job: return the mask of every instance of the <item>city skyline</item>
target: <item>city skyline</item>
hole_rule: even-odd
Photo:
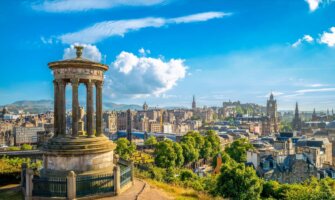
[[[0,105],[11,103],[18,100],[52,99],[53,95],[52,77],[47,66],[47,62],[74,57],[73,44],[80,44],[84,46],[84,56],[92,60],[108,64],[110,69],[105,78],[104,93],[104,101],[118,103],[142,105],[145,101],[152,106],[190,106],[194,94],[198,105],[221,106],[222,102],[231,100],[265,105],[271,91],[277,100],[279,110],[294,110],[295,102],[299,102],[299,110],[325,110],[335,108],[335,85],[333,77],[335,70],[332,58],[335,54],[335,25],[330,18],[335,16],[335,4],[330,1],[298,0],[293,2],[275,1],[213,1],[205,3],[201,1],[187,1],[141,0],[120,2],[103,0],[98,3],[88,0],[81,4],[74,0],[66,2],[59,1],[18,1],[2,2],[0,23],[4,30],[0,39],[2,46],[0,50],[1,59],[0,63],[3,74],[0,84]],[[80,90],[80,99],[84,98],[82,86]]]

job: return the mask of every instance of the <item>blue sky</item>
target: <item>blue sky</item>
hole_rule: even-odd
[[[277,97],[279,109],[293,109],[297,100],[302,110],[311,110],[315,108],[321,110],[335,108],[335,3],[331,0],[209,0],[107,0],[95,1],[91,0],[0,1],[0,57],[1,78],[0,83],[0,105],[10,103],[17,100],[53,99],[52,75],[46,63],[74,56],[73,44],[81,44],[85,46],[84,57],[110,65],[110,69],[107,73],[104,91],[104,101],[108,102],[141,104],[146,100],[150,106],[189,106],[194,93],[199,105],[219,106],[223,101],[234,100],[264,104],[271,90]],[[81,99],[85,98],[82,86]]]

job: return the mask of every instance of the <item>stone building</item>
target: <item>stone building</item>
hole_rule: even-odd
[[[43,131],[41,132],[45,131],[44,127],[32,127],[34,126],[28,127],[23,127],[25,126],[17,127],[19,126],[15,127],[14,126],[13,132],[14,138],[14,142],[16,146],[18,146],[24,144],[37,144],[38,140],[37,133]]]
[[[270,98],[267,100],[266,115],[263,120],[262,125],[262,135],[268,135],[279,132],[279,121],[277,109],[277,102],[274,98],[273,94],[271,92]]]
[[[317,163],[318,166],[323,166],[324,164],[328,165],[332,165],[333,161],[333,152],[332,143],[329,142],[328,138],[309,138],[305,139],[300,139],[296,144],[296,150],[303,153],[310,155],[310,157],[314,162],[312,163]],[[314,148],[318,149],[317,151],[312,149]],[[305,150],[306,152],[303,151]]]
[[[293,155],[278,155],[276,156],[270,155],[260,158],[260,165],[256,170],[258,175],[266,180],[273,180],[277,181],[281,183],[297,183],[302,182],[309,179],[314,176],[316,177],[318,173],[318,169],[310,158],[304,154],[295,154]]]
[[[148,110],[148,106],[146,102],[143,104],[143,111],[147,111]]]
[[[105,132],[108,133],[116,133],[117,131],[117,113],[114,111],[110,112],[107,112],[103,113],[103,117],[105,125]]]
[[[296,131],[300,131],[302,126],[302,123],[299,113],[298,103],[296,103],[295,112],[294,119],[293,117],[292,124],[292,129]]]

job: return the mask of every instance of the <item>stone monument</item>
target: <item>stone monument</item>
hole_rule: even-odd
[[[82,57],[83,46],[75,46],[76,50],[76,58],[48,63],[49,68],[53,71],[54,79],[54,136],[44,145],[43,150],[44,154],[43,159],[43,169],[40,175],[48,177],[65,177],[70,171],[74,171],[78,175],[96,175],[103,174],[107,172],[113,172],[114,163],[113,162],[113,151],[117,145],[112,142],[103,134],[102,121],[102,89],[104,76],[104,72],[108,71],[108,66],[103,64],[88,60]],[[86,132],[79,134],[78,126],[81,125],[79,111],[78,88],[80,84],[85,84],[87,94],[86,107]],[[66,134],[66,99],[65,92],[68,85],[72,85],[72,130],[71,134]],[[94,87],[95,89],[95,114],[96,120],[94,120]]]

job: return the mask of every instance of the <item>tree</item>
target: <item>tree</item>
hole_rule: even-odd
[[[185,160],[184,159],[182,146],[179,143],[175,142],[174,141],[173,146],[176,156],[175,164],[178,168],[179,167],[183,166]]]
[[[195,148],[197,149],[201,149],[203,147],[204,143],[204,138],[199,132],[195,131],[191,131],[187,133],[184,137],[193,137],[195,142],[194,145]]]
[[[157,144],[157,140],[155,136],[151,136],[143,143],[146,145],[156,145]]]
[[[243,163],[238,163],[231,159],[227,155],[223,155],[223,160],[225,160],[224,164],[223,164],[221,169],[221,173],[218,177],[217,184],[217,193],[226,198],[230,198],[235,200],[244,200],[249,199],[247,200],[259,199],[262,188],[262,179],[258,178],[255,171],[252,167],[248,167]]]
[[[182,171],[181,169],[180,175],[179,177],[181,181],[191,180],[195,180],[199,178],[198,177],[195,173],[194,174],[192,170],[188,169],[183,169]]]
[[[167,140],[159,142],[156,146],[155,153],[155,164],[159,167],[166,168],[170,167],[174,167],[176,165],[177,155],[175,152],[174,146],[172,141],[168,140]]]
[[[212,156],[212,151],[213,153],[212,146],[212,145],[210,141],[206,138],[202,149],[200,149],[200,154],[201,158],[207,159],[208,158]]]
[[[117,154],[122,158],[128,160],[129,160],[135,151],[136,149],[136,145],[125,138],[119,138],[116,142],[117,146],[116,149]]]
[[[230,146],[225,149],[225,152],[233,159],[237,162],[242,163],[246,162],[247,158],[246,157],[246,153],[249,149],[253,149],[253,147],[247,139],[243,138],[242,138],[233,142]]]
[[[198,160],[199,156],[199,149],[195,149],[196,143],[195,137],[191,137],[193,136],[189,134],[187,134],[181,138],[181,144],[183,150],[183,154],[184,158],[186,164],[187,163],[193,162]]]
[[[210,157],[212,157],[218,154],[221,150],[221,146],[219,137],[215,131],[213,130],[208,130],[207,132],[206,130],[205,137],[205,142],[208,141],[211,145],[211,152]]]

